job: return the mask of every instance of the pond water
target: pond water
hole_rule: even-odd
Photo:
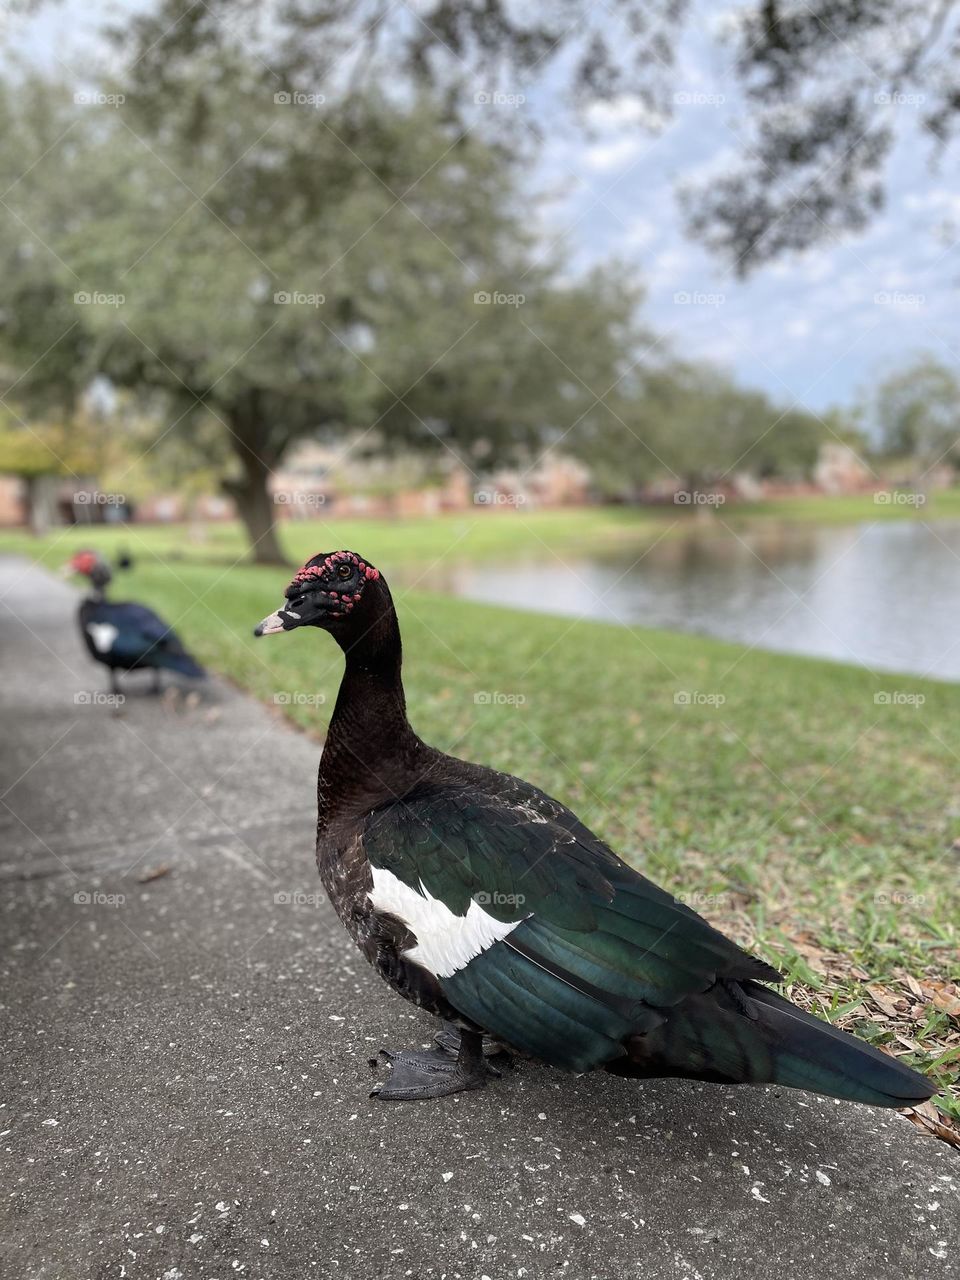
[[[893,521],[841,527],[770,523],[730,532],[722,525],[702,526],[631,553],[555,558],[454,566],[444,572],[444,587],[464,597],[577,617],[702,633],[773,650],[826,657],[888,671],[900,671],[953,680],[960,679],[960,523]]]

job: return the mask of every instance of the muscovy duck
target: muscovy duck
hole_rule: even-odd
[[[79,627],[92,658],[110,668],[111,692],[119,693],[117,670],[153,669],[153,691],[160,692],[160,670],[167,669],[194,679],[205,679],[206,671],[184,648],[177,634],[148,607],[134,602],[113,602],[106,599],[105,591],[112,578],[110,566],[98,553],[86,550],[76,553],[64,568],[89,578],[92,591],[81,603],[78,613]]]
[[[348,932],[377,971],[400,994],[451,1025],[433,1050],[386,1053],[392,1070],[375,1095],[394,1100],[429,1098],[486,1085],[489,1073],[482,1048],[485,1035],[516,1054],[575,1072],[600,1068],[626,1077],[686,1077],[723,1083],[773,1083],[878,1106],[902,1107],[927,1099],[934,1091],[927,1079],[884,1053],[801,1010],[765,985],[783,981],[776,969],[745,952],[690,909],[627,865],[564,806],[524,780],[443,754],[421,741],[408,722],[401,678],[401,640],[388,584],[372,564],[352,551],[314,555],[287,586],[284,605],[254,628],[257,636],[316,626],[329,632],[345,653],[345,670],[319,766],[317,863],[325,889]]]

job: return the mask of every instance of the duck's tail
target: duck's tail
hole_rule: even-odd
[[[936,1088],[922,1075],[870,1045],[805,1012],[762,984],[748,980],[688,1000],[670,1012],[662,1025],[628,1042],[629,1062],[612,1063],[610,1070],[627,1075],[676,1075],[729,1083],[771,1083],[880,1107],[906,1107],[927,1100]]]
[[[196,679],[205,679],[207,675],[206,671],[193,657],[183,650],[168,650],[160,651],[157,664],[174,671],[184,676]]]

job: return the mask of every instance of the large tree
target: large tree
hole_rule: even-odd
[[[159,116],[109,101],[75,105],[64,91],[44,82],[10,85],[0,97],[0,178],[8,189],[0,234],[4,295],[0,342],[21,397],[74,399],[96,373],[117,385],[154,393],[164,413],[163,432],[188,429],[200,417],[218,420],[232,447],[235,465],[227,478],[259,560],[280,559],[267,480],[293,440],[362,426],[385,442],[450,450],[469,463],[479,447],[489,459],[558,437],[602,412],[601,397],[628,366],[636,345],[635,292],[619,272],[561,284],[555,264],[542,264],[534,250],[532,204],[522,185],[522,157],[465,133],[428,97],[393,102],[373,93],[332,103],[266,91],[261,67],[237,55],[216,53],[197,72],[193,87]]]

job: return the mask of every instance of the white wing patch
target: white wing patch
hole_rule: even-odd
[[[405,923],[418,940],[404,955],[438,977],[450,977],[495,943],[509,935],[525,917],[509,922],[499,921],[485,912],[478,902],[472,900],[465,916],[456,915],[441,901],[431,896],[421,882],[419,891],[410,887],[391,872],[371,865],[374,887],[369,900],[376,910],[391,914]]]
[[[119,633],[118,628],[111,623],[97,623],[93,622],[87,624],[87,630],[91,637],[95,648],[100,653],[107,653],[111,651],[113,644]]]

